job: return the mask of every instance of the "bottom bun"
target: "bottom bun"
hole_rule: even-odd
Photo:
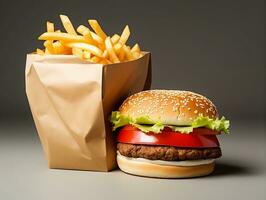
[[[188,178],[195,177],[204,176],[208,175],[214,171],[215,163],[213,162],[209,164],[200,165],[192,166],[179,166],[163,165],[150,163],[131,159],[124,156],[118,154],[117,157],[117,162],[120,169],[125,172],[131,174],[141,176],[151,177],[162,178]]]

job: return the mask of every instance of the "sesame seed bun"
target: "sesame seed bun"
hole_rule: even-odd
[[[147,90],[135,94],[127,98],[123,103],[119,109],[120,112],[133,118],[148,115],[151,120],[158,121],[168,125],[190,125],[198,116],[200,114],[214,119],[218,117],[218,112],[214,104],[207,98],[199,94],[192,92],[188,91],[170,90]]]
[[[161,178],[187,178],[203,176],[208,175],[213,172],[215,167],[215,163],[213,162],[208,164],[191,166],[180,166],[164,165],[156,164],[145,162],[141,162],[129,159],[118,154],[117,157],[117,162],[120,169],[125,172],[131,174],[142,176]]]

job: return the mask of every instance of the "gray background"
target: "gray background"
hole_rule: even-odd
[[[0,9],[1,38],[0,53],[1,64],[0,71],[1,102],[0,107],[1,116],[5,118],[19,116],[23,118],[31,118],[25,93],[24,82],[24,71],[26,54],[42,46],[42,42],[37,41],[37,37],[45,30],[47,20],[55,22],[56,27],[63,29],[59,20],[59,13],[67,14],[76,26],[87,23],[87,18],[96,18],[101,22],[107,33],[111,34],[121,31],[126,24],[130,25],[132,33],[130,43],[139,42],[142,48],[152,52],[153,60],[153,88],[183,89],[195,91],[204,94],[215,102],[221,113],[232,119],[244,118],[249,119],[262,119],[265,115],[265,81],[266,69],[264,63],[264,53],[263,48],[265,43],[264,36],[264,5],[262,0],[244,1],[214,1],[137,1],[125,1],[121,0],[103,1],[55,1],[51,0],[41,1],[10,1],[1,0]]]
[[[43,1],[12,1],[0,0],[0,91],[0,199],[86,199],[90,198],[135,199],[178,199],[265,199],[266,162],[265,155],[265,116],[266,112],[265,101],[265,78],[266,74],[265,61],[265,38],[264,1],[260,0],[191,1],[187,0],[181,1],[125,1],[121,0],[101,1],[70,1],[66,0],[62,1],[49,0]],[[63,29],[59,20],[59,14],[67,14],[76,26],[87,23],[87,18],[95,18],[99,20],[107,33],[111,34],[121,31],[126,24],[130,25],[132,34],[130,44],[139,42],[142,48],[152,52],[153,70],[153,88],[162,88],[191,90],[206,95],[216,104],[221,114],[231,119],[232,126],[231,135],[220,137],[223,151],[223,157],[217,161],[217,171],[211,176],[197,179],[171,180],[150,179],[126,175],[117,170],[109,173],[88,172],[65,170],[49,170],[40,145],[25,95],[24,72],[26,54],[43,45],[36,39],[45,29],[46,20],[54,21],[57,28]]]

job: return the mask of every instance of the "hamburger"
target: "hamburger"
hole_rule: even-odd
[[[170,178],[185,178],[203,176],[213,173],[215,165],[214,160],[222,156],[219,142],[216,136],[221,133],[229,133],[229,121],[222,117],[220,119],[216,106],[207,98],[199,94],[190,91],[168,90],[147,90],[135,94],[127,98],[120,107],[118,111],[112,112],[111,119],[113,127],[113,131],[116,131],[117,141],[117,162],[120,169],[125,172],[130,174],[149,177]]]

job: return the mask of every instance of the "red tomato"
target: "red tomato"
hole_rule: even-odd
[[[215,134],[210,129],[210,132],[206,131],[206,128],[202,128],[194,129],[193,133],[187,134],[183,134],[178,132],[174,132],[170,129],[166,129],[162,131],[163,132],[158,134],[150,133],[145,133],[138,129],[132,126],[128,125],[121,128],[117,135],[117,140],[118,142],[135,144],[156,145],[170,146],[183,147],[200,148],[204,148],[219,147],[220,145],[218,140]],[[211,134],[205,134],[209,132]]]

